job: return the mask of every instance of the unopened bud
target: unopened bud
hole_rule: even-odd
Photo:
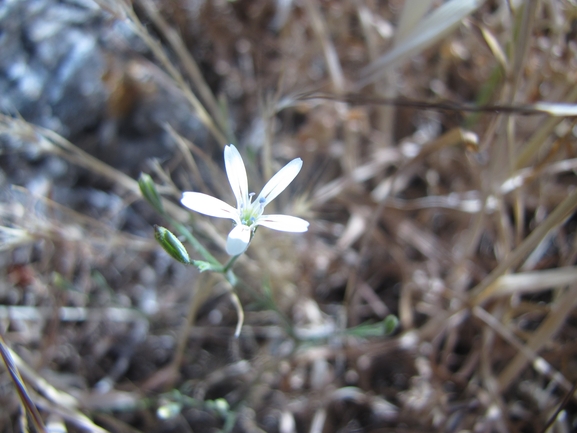
[[[385,335],[389,335],[393,333],[396,329],[398,326],[399,322],[398,318],[394,315],[389,315],[384,319],[383,324],[383,326]]]
[[[178,261],[185,264],[190,264],[190,258],[187,251],[182,243],[178,239],[174,234],[167,229],[163,227],[155,225],[155,238],[167,253],[172,257]]]
[[[164,209],[163,207],[161,198],[157,191],[156,186],[149,174],[141,173],[138,182],[140,190],[144,198],[160,213],[164,213]]]

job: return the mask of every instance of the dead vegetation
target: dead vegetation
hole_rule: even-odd
[[[52,431],[167,432],[493,432],[569,432],[577,429],[577,343],[576,192],[577,6],[572,0],[402,1],[134,1],[134,5],[98,0],[107,26],[124,20],[147,49],[115,56],[105,78],[109,94],[103,126],[112,118],[116,126],[110,135],[86,131],[71,141],[13,115],[1,115],[3,184],[1,214],[0,330],[21,377],[0,372],[0,430],[24,432],[37,417],[35,428]],[[277,210],[307,219],[312,225],[304,236],[259,230],[246,255],[236,263],[237,291],[247,316],[239,339],[233,337],[237,316],[225,280],[173,261],[154,243],[152,224],[185,224],[217,258],[226,259],[223,247],[230,223],[192,214],[177,204],[182,190],[202,191],[233,202],[222,166],[222,147],[234,141],[247,161],[250,184],[258,189],[286,161],[301,156],[304,169],[276,204]],[[122,151],[123,127],[139,105],[152,106],[163,94],[175,95],[199,120],[202,133],[191,134],[151,111],[171,146],[161,158],[145,161],[139,153]],[[163,220],[140,198],[134,163],[153,176],[170,220]],[[66,177],[37,179],[34,164],[64,164]],[[23,380],[40,415],[31,418],[13,385]],[[108,136],[107,152],[124,158],[102,157],[89,144]],[[400,324],[394,335],[385,335],[383,319],[396,314]]]

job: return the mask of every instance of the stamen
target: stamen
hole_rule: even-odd
[[[261,215],[264,210],[264,207],[266,199],[263,197],[262,196],[259,200],[259,212]]]

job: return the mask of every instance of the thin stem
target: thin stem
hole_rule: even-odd
[[[183,93],[186,98],[194,109],[201,122],[205,125],[222,148],[225,146],[228,141],[225,135],[221,130],[196,96],[191,90],[186,81],[180,72],[170,61],[163,48],[159,42],[153,38],[139,19],[131,6],[127,4],[123,9],[131,21],[133,30],[139,35],[161,63]]]
[[[240,334],[244,321],[244,313],[241,302],[240,301],[237,294],[235,293],[233,289],[231,289],[230,294],[231,300],[237,311],[238,319],[236,328],[235,333],[235,337],[238,338]]]
[[[47,431],[39,412],[28,392],[19,371],[14,362],[9,349],[1,334],[0,336],[0,356],[14,384],[22,405],[29,414],[37,431],[44,433]]]
[[[269,309],[275,312],[282,321],[284,325],[285,332],[295,341],[300,341],[300,340],[293,330],[292,324],[288,317],[285,316],[283,312],[279,310],[277,306],[270,296],[260,293],[254,289],[248,284],[242,280],[237,280],[238,286],[243,290],[249,293],[250,296],[255,300],[260,303],[262,303],[265,309]]]
[[[216,268],[222,268],[222,264],[208,251],[184,225],[178,222],[169,216],[165,214],[165,216],[169,221],[178,231],[182,235],[186,238],[186,239],[200,255],[212,265]]]
[[[231,270],[232,267],[236,261],[240,256],[240,254],[230,258],[228,262],[222,267],[222,272],[223,274],[227,274],[229,270]],[[237,279],[235,278],[234,278],[235,280]]]

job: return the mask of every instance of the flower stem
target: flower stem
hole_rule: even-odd
[[[169,221],[177,230],[180,234],[186,238],[186,239],[200,255],[212,265],[216,267],[222,266],[220,262],[210,253],[208,251],[185,226],[167,215],[165,215],[169,220]]]
[[[223,274],[227,274],[228,272],[232,267],[236,261],[240,256],[240,254],[230,258],[228,262],[222,267],[222,272]]]

